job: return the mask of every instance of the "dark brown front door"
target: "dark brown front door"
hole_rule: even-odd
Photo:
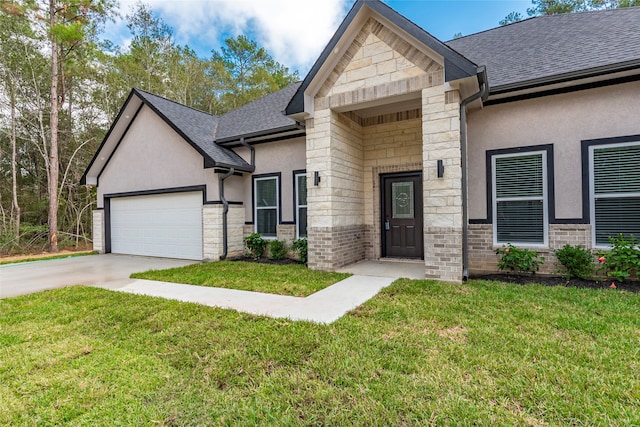
[[[382,203],[382,251],[384,257],[409,258],[421,259],[424,257],[423,244],[422,189],[422,176],[420,172],[381,175]]]

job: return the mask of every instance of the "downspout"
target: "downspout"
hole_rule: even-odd
[[[461,150],[462,180],[461,184],[462,190],[462,251],[463,273],[463,281],[467,281],[469,276],[468,267],[468,215],[467,172],[467,113],[466,108],[468,104],[480,98],[485,99],[488,94],[489,87],[486,72],[486,67],[483,66],[478,69],[478,77],[480,88],[478,92],[473,94],[462,101],[460,105],[460,130]]]
[[[227,219],[229,207],[229,204],[224,195],[224,181],[235,173],[235,169],[231,167],[224,176],[219,179],[219,189],[220,199],[223,205],[223,251],[220,256],[220,260],[225,260],[227,256],[228,252],[228,240]]]
[[[219,180],[219,189],[220,199],[223,205],[223,251],[220,257],[220,260],[225,260],[228,254],[228,230],[227,221],[229,208],[229,204],[224,195],[224,181],[235,173],[235,170],[232,166]],[[249,149],[251,154],[250,160],[251,172],[255,171],[255,148],[247,143],[246,143],[244,138],[240,138],[240,144]]]

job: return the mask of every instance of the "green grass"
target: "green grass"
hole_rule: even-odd
[[[28,256],[23,258],[10,260],[0,260],[0,265],[1,265],[30,262],[37,261],[42,261],[58,259],[85,256],[97,254],[97,252],[93,251],[85,251],[87,252],[70,253],[55,255],[39,257],[30,257]]]
[[[283,266],[239,261],[223,261],[219,262],[193,264],[188,266],[164,270],[153,270],[141,273],[131,274],[132,278],[146,279],[203,286],[226,288],[303,297],[310,295],[350,276],[350,274],[314,271],[301,264],[295,264]]]
[[[478,281],[459,286],[430,281],[400,280],[361,307],[330,326],[265,318],[189,304],[86,287],[73,287],[0,301],[0,425],[22,426],[41,425],[132,425],[139,426],[252,425],[279,426],[334,425],[620,425],[640,425],[640,295],[617,291],[517,285]]]

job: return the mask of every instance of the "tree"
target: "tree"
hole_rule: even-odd
[[[499,20],[499,25],[502,26],[508,25],[517,22],[521,21],[523,19],[522,15],[518,12],[513,12],[509,13],[505,18],[500,21]]]
[[[48,8],[41,7],[40,11],[46,11],[46,22],[47,36],[50,46],[51,81],[50,90],[50,123],[48,173],[48,185],[49,207],[48,219],[49,233],[49,246],[51,252],[58,252],[58,220],[59,148],[59,117],[60,109],[65,100],[65,88],[67,76],[65,72],[65,66],[73,61],[73,57],[83,48],[92,50],[95,41],[92,36],[95,36],[96,27],[107,18],[114,5],[110,0],[48,0]]]
[[[228,109],[234,109],[269,93],[280,89],[298,80],[298,72],[290,73],[288,68],[274,60],[264,48],[258,46],[256,42],[243,35],[225,40],[225,45],[221,47],[221,52],[213,51],[211,61],[222,64],[228,73],[226,76],[227,92],[224,96],[225,103]]]

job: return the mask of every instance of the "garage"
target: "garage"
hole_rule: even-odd
[[[202,211],[203,195],[201,191],[193,192],[170,193],[121,197],[116,197],[109,199],[110,235],[110,248],[113,253],[196,260],[203,260],[202,225]]]

